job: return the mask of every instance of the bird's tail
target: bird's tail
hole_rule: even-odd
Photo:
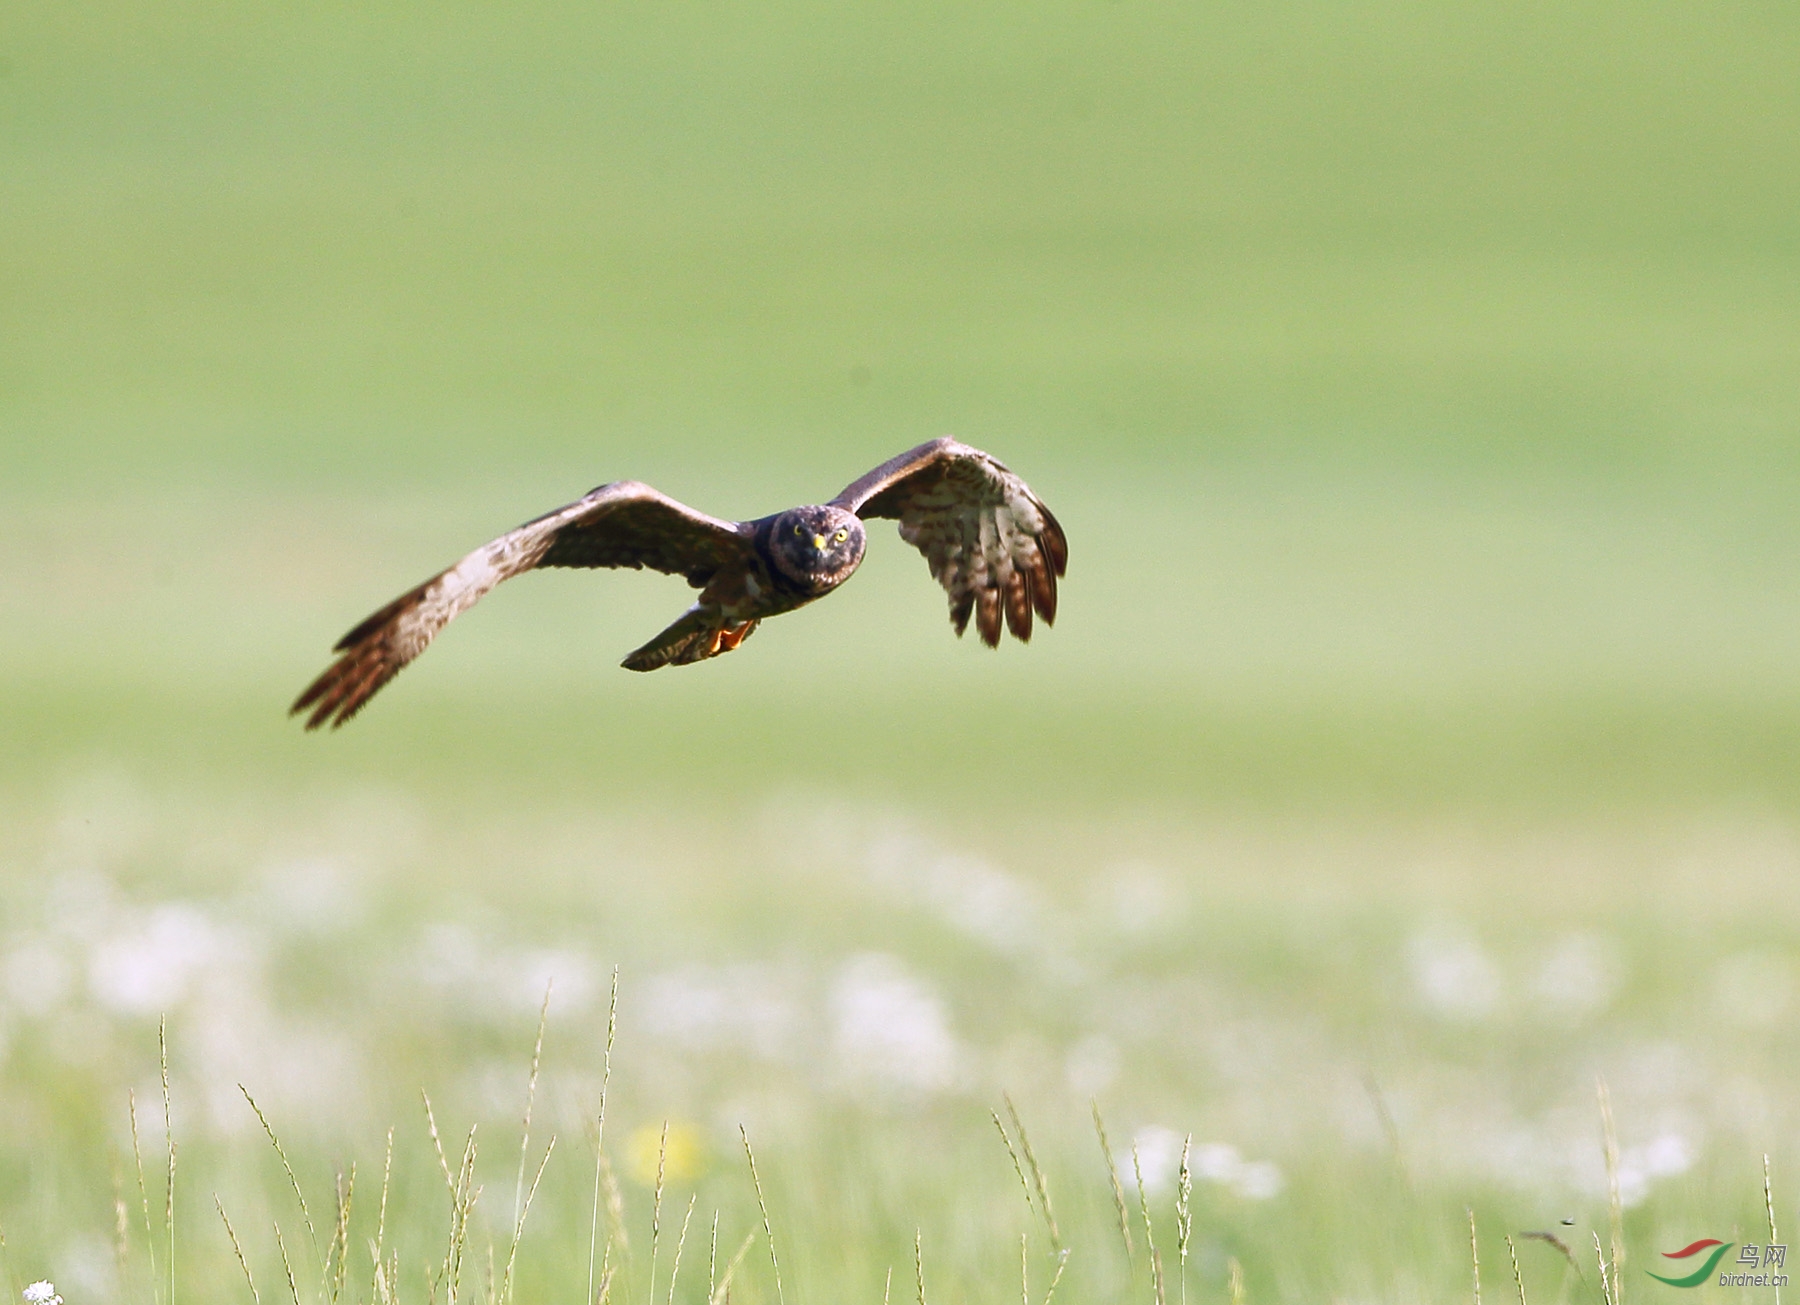
[[[667,665],[684,665],[708,659],[733,650],[753,633],[758,623],[754,620],[735,625],[722,623],[717,609],[697,605],[647,643],[627,656],[620,665],[632,671],[651,671]]]

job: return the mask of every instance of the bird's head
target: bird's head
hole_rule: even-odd
[[[855,514],[833,506],[804,506],[779,514],[773,521],[769,548],[776,564],[789,579],[805,587],[826,591],[849,577],[861,562],[867,538],[861,521]]]

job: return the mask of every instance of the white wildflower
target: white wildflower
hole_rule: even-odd
[[[63,1298],[55,1292],[54,1284],[47,1280],[42,1280],[31,1284],[24,1289],[23,1296],[28,1305],[62,1305]]]
[[[911,973],[897,958],[882,954],[866,954],[848,960],[837,977],[831,999],[835,1025],[836,1050],[852,1077],[868,1083],[927,1093],[950,1090],[957,1082],[961,1053],[943,1002],[927,982]]]

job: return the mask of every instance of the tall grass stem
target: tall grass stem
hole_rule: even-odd
[[[765,1235],[768,1241],[771,1261],[776,1283],[778,1305],[785,1305],[785,1300],[775,1240],[766,1201],[745,1127],[740,1124],[740,1133],[764,1226]]]
[[[233,1250],[244,1275],[255,1305],[260,1305],[260,1296],[254,1282],[252,1274],[238,1238],[224,1209],[218,1194],[214,1192],[215,1205],[227,1232]]]
[[[160,1280],[156,1262],[155,1237],[152,1229],[141,1143],[135,1101],[135,1091],[128,1091],[128,1108],[134,1157],[146,1238],[147,1255],[149,1260],[153,1305],[161,1299]]]
[[[172,1130],[172,1100],[169,1077],[166,1020],[165,1016],[159,1019],[159,1053],[168,1163],[165,1208],[165,1222],[168,1241],[167,1259],[168,1303],[175,1305],[175,1251],[176,1239],[174,1202],[177,1160],[177,1153]]]
[[[1763,1153],[1763,1186],[1770,1245],[1779,1243],[1779,1236],[1776,1223],[1775,1206],[1772,1193],[1772,1177],[1769,1154]],[[1780,1305],[1780,1285],[1775,1285],[1775,1305]]]
[[[1468,1224],[1473,1278],[1473,1297],[1474,1305],[1481,1305],[1481,1287],[1478,1242],[1475,1216],[1472,1207],[1465,1207]]]
[[[1141,1216],[1144,1224],[1147,1255],[1150,1263],[1151,1283],[1155,1305],[1166,1305],[1166,1297],[1161,1264],[1155,1244],[1153,1225],[1138,1147],[1134,1140],[1132,1148],[1133,1169],[1139,1198]]]
[[[1090,1104],[1094,1127],[1106,1166],[1119,1230],[1126,1253],[1128,1266],[1134,1257],[1135,1251],[1129,1223],[1128,1209],[1101,1113],[1096,1099],[1091,1099]]]
[[[604,1052],[602,1079],[599,1096],[595,1141],[596,1159],[593,1185],[587,1272],[586,1305],[595,1305],[595,1264],[598,1242],[607,1094],[610,1078],[611,1059],[616,1036],[620,970],[616,964],[612,971],[607,1030]]]
[[[1609,1090],[1603,1077],[1596,1077],[1597,1098],[1602,1119],[1604,1148],[1608,1182],[1609,1223],[1611,1260],[1609,1276],[1611,1305],[1622,1305],[1622,1271],[1625,1261],[1625,1254],[1619,1174],[1619,1151]]]
[[[1506,1235],[1505,1240],[1508,1250],[1513,1274],[1518,1292],[1521,1305],[1527,1305],[1526,1295],[1514,1241],[1511,1235]]]
[[[281,1162],[285,1174],[295,1195],[314,1250],[315,1257],[323,1261],[319,1254],[316,1233],[307,1202],[282,1143],[263,1111],[245,1086],[240,1082],[237,1087],[253,1111]],[[429,1104],[427,1100],[427,1110],[429,1116]],[[435,1141],[435,1124],[433,1135]]]
[[[690,1221],[697,1201],[697,1192],[691,1195],[678,1238],[672,1263],[668,1295],[668,1305],[674,1305],[676,1288],[683,1255],[683,1251]]]

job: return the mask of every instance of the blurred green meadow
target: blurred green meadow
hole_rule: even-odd
[[[1248,1301],[1439,1301],[1472,1292],[1465,1206],[1476,1211],[1484,1291],[1515,1295],[1502,1235],[1551,1229],[1583,1258],[1518,1244],[1533,1301],[1599,1301],[1591,1235],[1611,1243],[1596,1079],[1612,1093],[1628,1297],[1667,1295],[1640,1270],[1699,1237],[1765,1243],[1764,1155],[1781,1236],[1800,1226],[1800,304],[1800,12],[1774,3],[1019,5],[239,3],[0,6],[0,1278],[53,1279],[70,1304],[248,1299],[215,1193],[265,1299],[331,1299],[377,1300],[580,1299],[594,1226],[612,1300],[704,1301],[714,1210],[717,1275],[752,1231],[732,1300],[841,1303],[920,1296],[940,1305],[1017,1296],[1021,1233],[1035,1303],[1059,1260],[988,1112],[1017,1102],[1069,1251],[1056,1300],[1153,1300],[1133,1146],[1170,1300],[1225,1301],[1234,1260]],[[678,580],[635,573],[533,575],[490,596],[340,734],[308,737],[282,715],[344,628],[476,544],[603,481],[633,477],[724,517],[821,500],[890,454],[946,432],[996,453],[1051,503],[1072,541],[1057,628],[993,653],[953,637],[922,561],[882,526],[856,582],[713,664],[634,677],[615,664],[688,601]],[[450,1172],[480,1125],[460,1294],[441,1278],[453,1209],[419,1094],[429,1093]],[[166,1015],[175,1178],[172,1288],[157,1021]],[[614,966],[621,982],[597,1217],[595,1138]],[[523,1181],[518,1137],[545,986],[551,991]],[[1090,1108],[1103,1109],[1133,1237],[1128,1258]],[[557,1140],[508,1279],[516,1207],[552,1133]],[[309,1205],[307,1223],[239,1083],[277,1128]],[[739,1129],[752,1140],[782,1270],[779,1290]],[[376,1288],[368,1246],[378,1230],[399,1274]],[[1187,1255],[1175,1212],[1190,1134]],[[332,1185],[356,1170],[341,1237]]]

